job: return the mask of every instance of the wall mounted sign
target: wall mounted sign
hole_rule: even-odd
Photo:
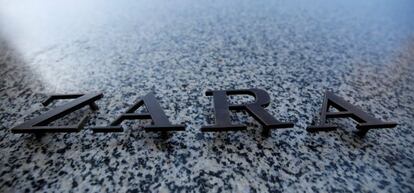
[[[215,124],[201,127],[201,132],[212,132],[235,131],[247,129],[246,125],[232,123],[230,119],[230,110],[246,111],[257,121],[262,125],[264,134],[269,134],[270,129],[290,128],[295,125],[290,122],[282,122],[278,120],[265,109],[270,103],[270,96],[265,90],[257,89],[244,89],[240,90],[223,90],[207,91],[205,96],[213,96],[215,117]],[[55,108],[37,117],[27,121],[11,129],[12,133],[36,133],[59,132],[77,132],[83,129],[86,118],[86,116],[81,119],[76,125],[64,126],[46,126],[49,124],[83,107],[88,106],[94,111],[99,109],[95,102],[104,96],[101,92],[96,94],[84,94],[52,95],[42,104],[45,106],[58,99],[75,99],[65,104]],[[358,123],[356,127],[359,131],[360,136],[364,136],[368,130],[375,128],[392,128],[396,127],[397,123],[391,122],[384,122],[370,115],[336,95],[327,91],[325,94],[320,114],[320,120],[318,125],[310,126],[306,130],[310,132],[325,131],[331,131],[337,128],[337,126],[325,123],[327,119],[340,118],[351,118]],[[185,131],[185,126],[181,125],[171,124],[152,92],[140,98],[124,113],[118,117],[107,126],[96,126],[91,128],[95,132],[122,132],[123,130],[121,123],[126,120],[143,119],[150,119],[153,124],[144,126],[145,131],[154,132]],[[227,99],[229,95],[248,95],[254,97],[255,101],[245,104],[230,104]],[[136,113],[135,111],[141,107],[145,107],[147,113]],[[331,107],[338,110],[334,112],[328,112]]]

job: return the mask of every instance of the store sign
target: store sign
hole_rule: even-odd
[[[245,89],[241,90],[218,90],[205,92],[207,96],[213,96],[215,117],[215,124],[201,127],[201,132],[212,132],[235,131],[246,129],[246,125],[232,123],[230,117],[230,110],[246,111],[257,121],[262,125],[264,133],[268,134],[271,129],[290,128],[295,125],[290,122],[281,122],[272,115],[264,108],[270,105],[270,96],[266,91],[259,89]],[[36,133],[59,132],[77,132],[83,129],[85,121],[87,117],[83,117],[76,125],[62,126],[46,126],[49,124],[83,107],[88,106],[93,110],[99,109],[95,102],[103,97],[102,93],[96,94],[51,95],[42,105],[46,106],[56,99],[75,99],[67,103],[19,125],[10,130],[14,133]],[[372,116],[344,100],[340,97],[330,92],[326,92],[324,98],[320,114],[320,119],[319,124],[307,127],[307,131],[311,132],[336,130],[337,126],[326,123],[326,119],[341,118],[351,118],[358,123],[356,127],[359,131],[359,135],[365,135],[369,129],[378,128],[392,128],[396,127],[397,123],[391,122],[384,122]],[[124,113],[120,115],[107,126],[97,126],[90,128],[95,132],[122,132],[123,130],[121,123],[126,120],[143,119],[151,119],[153,124],[144,126],[145,131],[152,132],[185,131],[185,125],[179,125],[171,123],[156,99],[153,93],[149,93],[141,98]],[[227,99],[229,95],[248,95],[256,98],[253,102],[245,104],[230,104]],[[147,113],[136,113],[136,110],[141,107],[146,107]],[[332,107],[338,111],[332,112],[328,111]]]

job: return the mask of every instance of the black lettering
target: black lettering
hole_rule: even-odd
[[[216,124],[209,126],[204,126],[200,129],[204,132],[221,131],[233,131],[242,130],[246,129],[246,126],[241,124],[234,125],[231,123],[229,110],[241,110],[246,111],[253,117],[262,125],[264,129],[264,133],[268,133],[269,129],[278,128],[288,128],[293,127],[293,123],[288,123],[280,122],[277,120],[264,109],[266,107],[270,104],[270,97],[266,91],[259,89],[245,89],[243,90],[229,90],[207,91],[206,94],[208,96],[213,96]],[[232,95],[243,95],[241,94],[253,96],[256,100],[254,102],[246,104],[230,104],[227,99],[227,96]]]
[[[332,118],[347,118],[349,117],[359,123],[356,127],[359,131],[359,135],[364,136],[369,129],[376,128],[392,128],[397,126],[397,123],[391,122],[384,122],[366,113],[365,112],[349,103],[340,97],[336,95],[331,92],[326,91],[325,95],[320,114],[320,121],[319,125],[311,126],[307,127],[307,131],[311,132],[324,131],[329,131],[336,130],[337,126],[326,123],[326,120]],[[339,112],[329,112],[330,107],[336,108]]]
[[[185,125],[173,125],[169,122],[168,118],[157,101],[153,93],[149,93],[143,97],[138,100],[135,104],[126,111],[126,113],[121,115],[116,119],[108,126],[104,127],[95,127],[91,129],[95,132],[121,132],[124,130],[120,124],[125,120],[144,119],[152,119],[152,125],[144,126],[145,131],[155,132],[160,131],[164,132],[165,131],[181,131],[185,130]],[[148,113],[141,113],[139,114],[134,112],[143,105],[147,108]]]
[[[53,95],[48,98],[43,104],[45,107],[53,101],[59,99],[76,99],[49,111],[37,117],[23,123],[11,129],[12,133],[35,133],[58,132],[77,132],[81,130],[86,120],[87,116],[84,116],[81,120],[77,125],[65,126],[47,126],[48,124],[85,106],[89,105],[92,110],[97,110],[98,106],[94,102],[99,99],[103,97],[102,93],[96,94],[75,94],[57,95]]]

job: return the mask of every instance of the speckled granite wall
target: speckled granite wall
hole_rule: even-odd
[[[414,3],[410,1],[257,1],[120,1],[107,2],[89,1],[17,1],[1,0],[0,6],[0,192],[414,192],[414,124],[414,38]],[[295,128],[274,130],[269,138],[260,136],[261,126],[245,113],[234,113],[234,121],[249,125],[246,131],[222,133],[202,133],[199,127],[214,123],[212,98],[204,96],[206,89],[237,89],[258,87],[271,93],[272,104],[266,109],[279,120],[295,122]],[[78,133],[47,134],[43,136],[10,133],[9,128],[54,107],[42,107],[40,103],[49,93],[82,93],[94,91],[104,92],[104,98],[96,103],[102,108],[91,115],[85,129]],[[337,131],[321,133],[308,133],[305,129],[315,118],[321,106],[323,93],[327,88],[383,121],[397,121],[400,125],[394,129],[371,130],[364,139],[356,136],[354,123],[346,118],[331,121],[341,127]],[[125,123],[125,133],[94,134],[89,128],[95,125],[105,125],[127,109],[138,97],[150,92],[154,92],[173,123],[186,123],[186,132],[176,132],[167,140],[162,140],[158,134],[144,132],[141,126],[149,121],[133,121]],[[59,121],[57,125],[72,124],[89,111],[85,108]]]

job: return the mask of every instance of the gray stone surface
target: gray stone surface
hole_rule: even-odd
[[[15,1],[1,0],[0,6],[0,192],[414,192],[414,138],[413,134],[414,102],[414,21],[414,3],[410,1],[256,1],[115,1],[111,2],[91,1]],[[237,89],[258,87],[271,93],[272,104],[266,109],[281,121],[293,121],[295,128],[272,131],[271,137],[261,137],[261,126],[245,113],[234,113],[234,121],[249,125],[246,131],[222,133],[202,133],[199,127],[214,123],[211,97],[203,96],[206,89]],[[85,129],[78,133],[47,134],[43,136],[10,133],[9,128],[54,107],[42,107],[39,103],[52,93],[82,93],[95,91],[103,92],[105,97],[97,103],[102,108],[96,113],[92,113]],[[372,130],[362,139],[355,134],[355,123],[347,119],[332,120],[340,127],[337,131],[322,133],[309,133],[304,129],[313,122],[320,108],[324,90],[330,90],[381,120],[399,122],[398,128]],[[176,132],[167,140],[162,140],[158,134],[144,132],[142,126],[149,121],[126,121],[124,133],[95,134],[89,128],[95,125],[105,125],[126,109],[139,97],[151,91],[155,93],[172,123],[186,123],[186,132]],[[59,121],[57,125],[72,124],[89,111],[85,108]],[[240,98],[247,101],[252,98]]]

